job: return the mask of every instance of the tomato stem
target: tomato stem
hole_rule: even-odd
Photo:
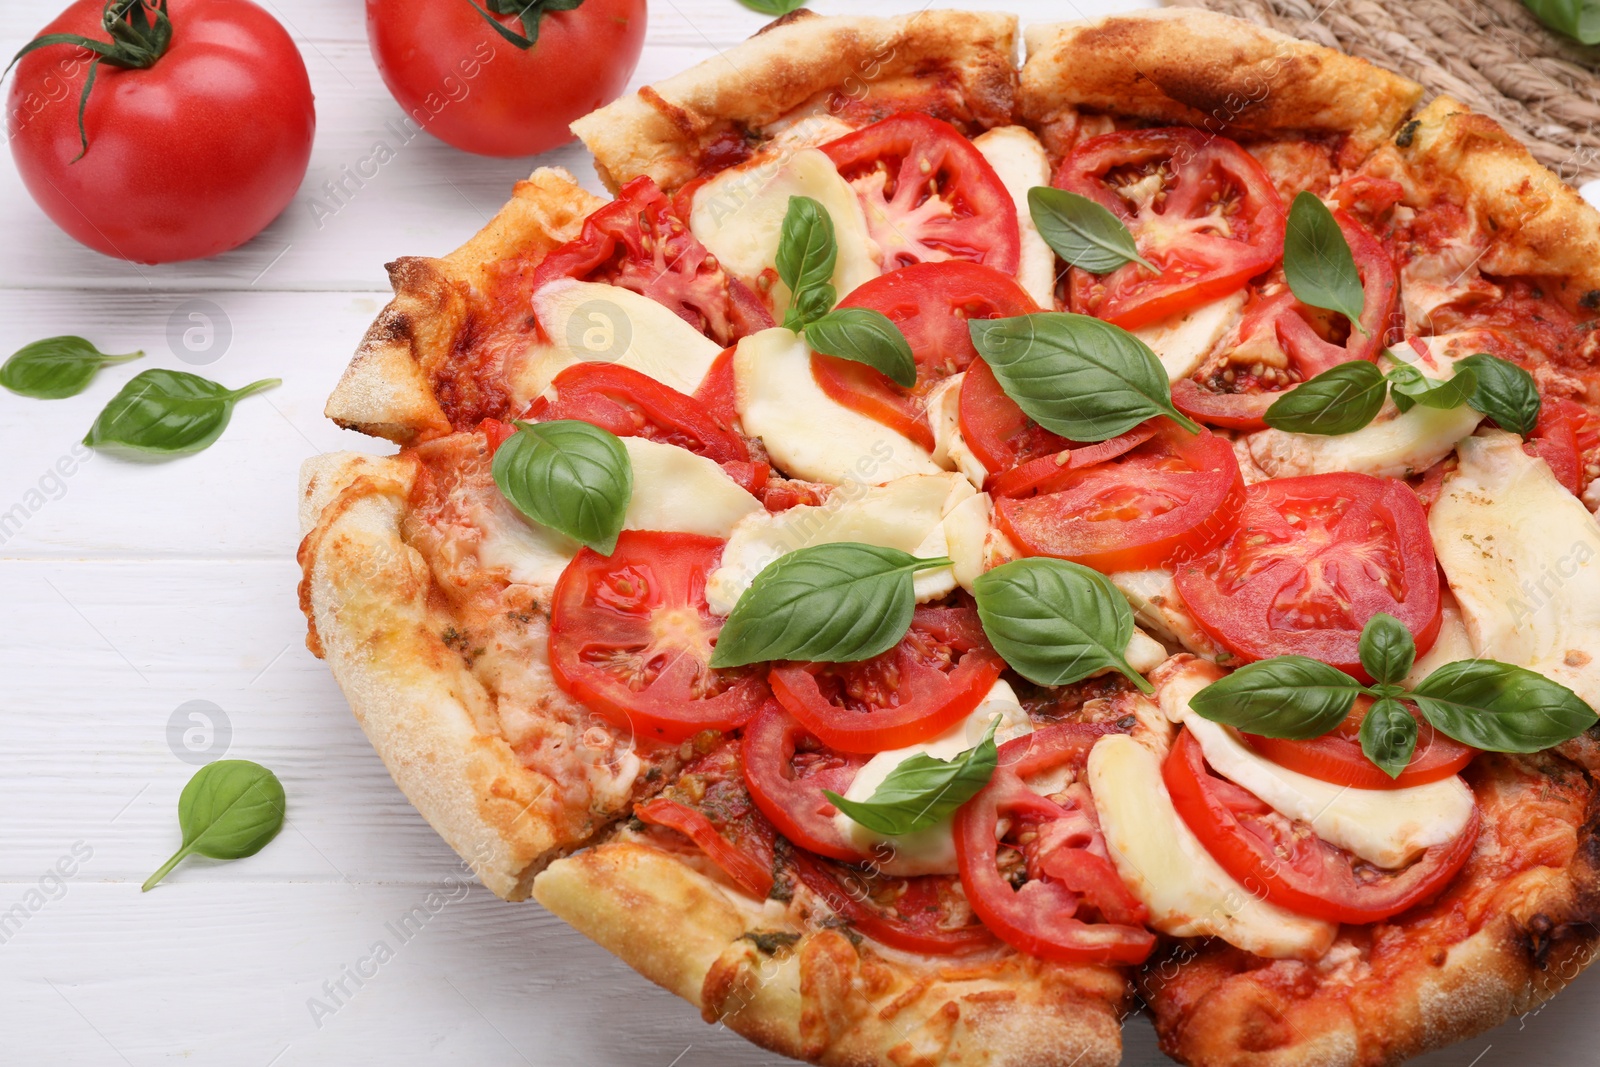
[[[538,40],[540,23],[544,15],[550,12],[568,11],[578,8],[584,0],[485,0],[488,11],[474,0],[467,0],[497,34],[519,49],[526,51],[533,48]],[[518,34],[500,22],[495,16],[516,16],[522,24],[525,35]]]

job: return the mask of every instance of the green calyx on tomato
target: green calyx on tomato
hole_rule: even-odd
[[[526,51],[531,49],[537,44],[541,20],[546,13],[576,10],[584,0],[485,0],[488,10],[471,0],[466,0],[501,37],[519,49]],[[518,34],[496,19],[494,15],[505,16],[517,16],[525,33]]]
[[[88,69],[78,108],[77,119],[81,148],[78,159],[88,151],[88,141],[84,125],[84,111],[95,82],[99,65],[103,62],[122,69],[148,69],[166,52],[172,41],[172,25],[167,13],[167,0],[107,0],[102,15],[102,26],[112,40],[106,43],[77,34],[63,33],[44,34],[31,41],[16,53],[6,71],[25,55],[39,48],[57,44],[70,44],[91,51],[95,56]]]

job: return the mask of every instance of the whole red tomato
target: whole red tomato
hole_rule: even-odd
[[[646,0],[560,0],[407,0],[367,0],[369,41],[377,65],[393,97],[420,127],[454,147],[479,154],[508,157],[536,154],[572,140],[567,124],[616,98],[625,87],[640,55],[646,28]],[[480,6],[494,13],[502,34],[477,10]]]
[[[79,126],[79,102],[97,52],[72,43],[50,43],[30,51],[19,60],[9,94],[7,122],[12,153],[28,191],[48,216],[74,239],[105,254],[150,264],[212,256],[240,245],[261,231],[292,199],[307,169],[315,125],[313,98],[304,62],[283,26],[249,0],[169,0],[78,0],[41,32],[86,38],[116,50],[99,61]]]

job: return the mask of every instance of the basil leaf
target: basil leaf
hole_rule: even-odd
[[[1475,353],[1457,362],[1457,376],[1468,369],[1476,375],[1476,388],[1466,402],[1474,409],[1494,420],[1502,428],[1526,437],[1535,430],[1541,410],[1541,399],[1533,376],[1525,369],[1511,362],[1486,353]]]
[[[1333,435],[1350,433],[1369,425],[1381,409],[1389,384],[1382,371],[1366,360],[1352,360],[1337,365],[1287,391],[1270,405],[1263,418],[1269,426],[1283,431],[1307,434]]]
[[[1412,394],[1427,387],[1428,379],[1414,366],[1408,363],[1400,362],[1387,373],[1386,377],[1390,385],[1389,397],[1399,411],[1403,414],[1415,406],[1416,402]],[[1393,358],[1397,358],[1386,350],[1385,354]]]
[[[1360,664],[1377,683],[1392,685],[1402,680],[1410,671],[1415,658],[1415,644],[1411,633],[1397,618],[1385,613],[1376,613],[1363,626],[1358,647]]]
[[[1344,314],[1363,336],[1368,333],[1360,321],[1364,307],[1364,290],[1348,244],[1331,212],[1315,194],[1303,190],[1294,198],[1288,218],[1284,242],[1283,266],[1286,278],[1296,298],[1304,304]]]
[[[739,0],[743,5],[754,11],[776,17],[787,14],[804,6],[807,0]]]
[[[836,298],[831,282],[837,258],[837,246],[831,217],[818,201],[808,197],[791,195],[781,229],[775,264],[780,279],[791,291],[791,302],[783,324],[787,328],[798,330],[831,310]]]
[[[1201,428],[1172,405],[1167,373],[1143,341],[1116,326],[1090,316],[1061,312],[1045,312],[1009,318],[971,320],[969,326],[970,337],[1008,396],[1036,423],[1075,442],[1098,442],[1120,435],[1152,416],[1165,415],[1195,433]]]
[[[1392,778],[1398,777],[1411,760],[1418,737],[1418,728],[1415,718],[1397,701],[1387,698],[1376,701],[1363,719],[1359,733],[1363,754]]]
[[[603,555],[610,555],[621,532],[632,493],[633,471],[626,449],[614,434],[582,420],[558,420],[544,423],[516,422],[517,431],[496,450],[490,471],[500,492],[516,509],[531,520],[575,539]]]
[[[821,544],[785,554],[765,568],[743,593],[721,629],[709,664],[716,669],[772,660],[794,660],[818,662],[851,662],[867,659],[893,648],[908,631],[915,605],[913,572],[951,564],[949,558],[921,559],[896,549],[851,542]]]
[[[1121,219],[1097,202],[1083,195],[1047,186],[1035,186],[1028,191],[1028,205],[1031,217],[1041,237],[1067,263],[1097,274],[1107,273],[1134,261],[1153,273],[1160,274],[1160,269],[1138,254],[1135,240]]]
[[[910,388],[917,383],[917,369],[912,351],[901,330],[885,315],[872,309],[851,307],[835,309],[810,322],[804,329],[805,341],[816,352],[861,363],[880,371],[900,386]]]
[[[1465,404],[1474,393],[1477,385],[1476,375],[1471,368],[1458,367],[1452,378],[1441,380],[1428,377],[1407,364],[1406,373],[1398,367],[1388,375],[1392,390],[1391,396],[1399,407],[1402,397],[1408,402],[1405,410],[1409,410],[1410,401],[1432,409],[1452,409]]]
[[[1198,692],[1190,701],[1190,708],[1204,718],[1263,736],[1294,739],[1316,738],[1336,727],[1348,714],[1361,688],[1354,679],[1331,666],[1304,656],[1283,656],[1246,665]]]
[[[201,767],[184,788],[179,799],[178,811],[183,845],[142,885],[142,892],[155,887],[186,855],[195,854],[217,859],[238,859],[257,853],[277,835],[285,819],[286,799],[282,783],[269,769],[247,760],[220,760]]]
[[[1409,694],[1430,724],[1453,739],[1481,750],[1522,753],[1537,752],[1575,737],[1596,723],[1596,712],[1570,689],[1534,671],[1491,660],[1475,659],[1448,663],[1431,674]]]
[[[1546,26],[1588,45],[1600,44],[1600,5],[1593,0],[1523,0],[1524,5]]]
[[[947,818],[988,783],[997,767],[997,747],[993,736],[1001,718],[997,715],[990,724],[981,743],[945,761],[921,752],[902,762],[891,772],[866,801],[853,801],[829,790],[823,791],[828,800],[852,820],[877,833],[888,835],[902,835],[927,829]]]
[[[1018,673],[1037,684],[1050,686],[1070,684],[1108,667],[1119,672],[1148,694],[1154,689],[1127,661],[1124,656],[1135,625],[1128,601],[1105,576],[1085,566],[1053,558],[1035,557],[1008,562],[977,577],[972,589],[985,633],[1005,661]]]
[[[189,372],[152,368],[134,376],[102,410],[84,439],[84,444],[97,448],[159,456],[175,456],[201,452],[221,436],[229,423],[235,403],[247,395],[282,384],[280,378],[264,379],[234,390]]]
[[[143,356],[143,351],[120,355],[108,355],[100,352],[90,341],[76,336],[58,336],[30,343],[17,351],[0,366],[0,384],[13,393],[39,399],[61,399],[82,393],[102,366],[129,361]]]

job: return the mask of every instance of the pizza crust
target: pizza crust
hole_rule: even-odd
[[[931,86],[942,76],[950,79],[967,118],[984,128],[1012,122],[1015,92],[1015,15],[930,9],[895,17],[855,16],[819,17],[803,9],[775,21],[748,40],[674,76],[630,94],[572,123],[571,128],[593,154],[600,177],[613,190],[640,175],[650,175],[662,189],[675,189],[698,176],[700,152],[709,142],[733,132],[759,131],[830,92],[870,96],[875,86],[889,91],[901,80]]]
[[[487,887],[506,900],[526,899],[533,874],[565,843],[558,810],[556,782],[524,766],[494,729],[492,697],[440,637],[449,623],[431,599],[432,575],[422,556],[401,538],[400,524],[416,472],[415,463],[403,457],[385,458],[343,453],[308,459],[301,471],[301,604],[310,624],[307,646],[328,664],[362,728],[403,793],[444,840],[466,860]]]
[[[325,415],[343,427],[407,445],[451,433],[451,421],[436,395],[433,376],[446,370],[471,309],[474,296],[486,288],[495,265],[521,259],[529,270],[548,252],[577,236],[586,217],[605,202],[580,187],[567,171],[557,168],[539,168],[525,181],[516,183],[512,197],[488,223],[461,247],[442,258],[403,257],[387,265],[395,296],[368,330],[325,407]]]
[[[1079,109],[1188,126],[1213,134],[1317,134],[1346,135],[1346,163],[1354,165],[1386,140],[1420,98],[1423,87],[1357,58],[1213,12],[1189,8],[1171,8],[1118,15],[1096,20],[1030,26],[1026,32],[1027,60],[1022,69],[1018,104],[1025,122],[1046,127]]]
[[[640,840],[615,840],[556,861],[534,880],[533,895],[545,907],[657,984],[698,1006],[707,1022],[719,1022],[772,1052],[832,1067],[930,1067],[952,1063],[988,1067],[1114,1067],[1121,1058],[1119,1012],[1126,998],[1126,982],[1110,967],[1055,965],[1013,953],[978,962],[928,959],[856,945],[837,928],[808,929],[794,943],[765,954],[750,935],[783,928],[780,905],[759,903],[692,867],[688,862]]]

